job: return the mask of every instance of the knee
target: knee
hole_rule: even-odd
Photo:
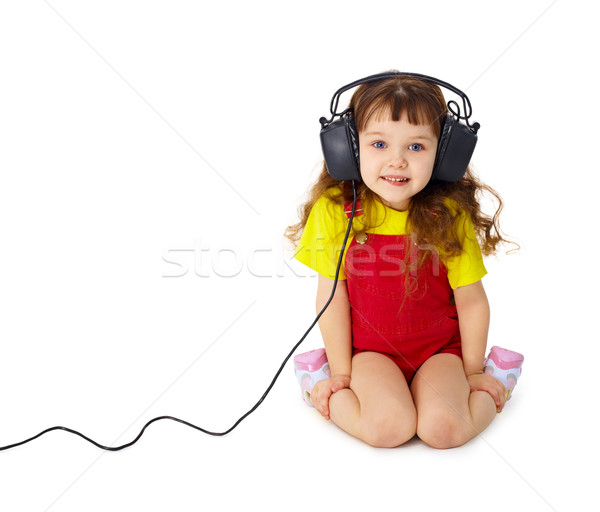
[[[453,413],[441,413],[422,418],[420,416],[417,426],[417,434],[419,438],[430,446],[435,448],[442,449],[455,448],[464,444],[473,437],[473,428],[466,419],[457,414]]]
[[[416,432],[416,415],[396,414],[387,414],[381,416],[369,419],[363,422],[362,428],[363,440],[372,446],[380,448],[393,448],[402,445],[413,437]]]

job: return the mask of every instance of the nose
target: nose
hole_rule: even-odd
[[[400,150],[395,153],[396,154],[391,155],[391,157],[388,163],[389,166],[395,168],[402,168],[406,166],[407,164],[406,156],[405,154],[405,150]]]

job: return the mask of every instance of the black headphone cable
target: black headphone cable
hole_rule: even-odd
[[[225,436],[237,427],[243,420],[257,409],[268,395],[288,361],[316,324],[332,300],[334,296],[338,281],[339,273],[356,208],[357,199],[356,184],[352,179],[353,197],[352,209],[339,257],[331,293],[327,301],[310,326],[304,334],[288,354],[283,361],[268,387],[260,398],[252,408],[243,415],[228,429],[222,432],[213,432],[202,428],[187,421],[171,416],[162,416],[156,417],[148,421],[143,427],[137,436],[131,441],[122,445],[114,447],[103,445],[75,430],[61,426],[55,426],[47,429],[30,438],[19,442],[4,446],[0,446],[0,451],[8,450],[28,443],[52,431],[58,430],[62,430],[78,436],[89,442],[97,447],[107,451],[119,451],[129,447],[136,443],[142,436],[146,430],[151,424],[160,420],[170,420],[178,422],[209,435],[216,436]]]

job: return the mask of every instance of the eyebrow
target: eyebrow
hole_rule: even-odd
[[[407,138],[414,139],[418,139],[422,140],[433,141],[433,138],[429,136],[423,135],[412,135],[414,136],[410,136]],[[386,134],[382,132],[376,131],[369,131],[364,134],[364,136],[385,136]]]

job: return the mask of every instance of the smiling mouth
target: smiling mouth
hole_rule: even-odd
[[[396,178],[392,177],[382,176],[383,179],[387,181],[396,182],[408,182],[409,180],[409,178],[399,178],[401,177]]]

